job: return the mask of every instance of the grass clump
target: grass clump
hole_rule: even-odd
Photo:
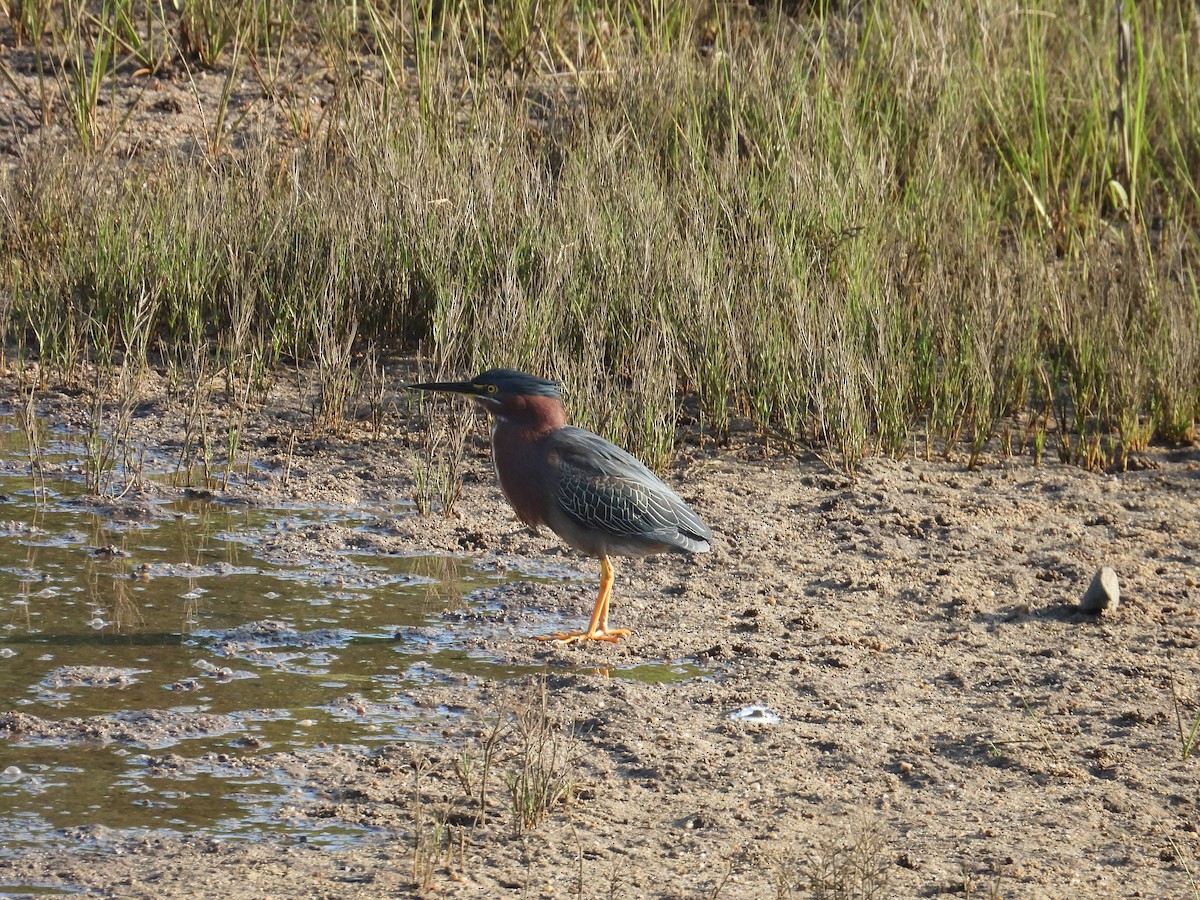
[[[909,4],[674,7],[640,1],[412,5],[190,2],[173,6],[127,2],[80,6],[71,29],[37,25],[36,3],[6,8],[27,68],[4,70],[38,115],[33,133],[74,149],[58,154],[30,153],[0,182],[2,320],[12,351],[68,375],[100,346],[191,359],[200,346],[240,376],[296,360],[314,360],[322,387],[319,420],[345,416],[360,378],[353,362],[363,347],[422,349],[439,369],[468,372],[503,363],[563,379],[576,419],[662,464],[685,410],[716,441],[745,424],[767,436],[822,445],[848,466],[867,453],[967,449],[973,462],[1016,426],[1038,456],[1047,440],[1063,459],[1092,467],[1118,465],[1153,440],[1191,440],[1200,407],[1198,60],[1187,44],[1195,13],[1182,4],[1107,5],[1098,16],[1069,4]],[[180,127],[195,133],[190,154],[145,152],[138,140],[143,102],[135,64],[189,97]],[[39,71],[84,79],[81,89],[40,100]],[[150,342],[134,346],[121,325],[148,307]]]
[[[407,745],[400,751],[407,760],[402,770],[410,777],[411,789],[406,799],[411,833],[413,884],[423,891],[433,888],[439,874],[452,875],[463,870],[468,851],[495,834],[486,827],[493,818],[505,818],[513,838],[522,842],[554,816],[561,815],[582,790],[585,768],[583,748],[576,735],[573,722],[554,711],[544,676],[528,682],[481,724],[477,732],[465,739],[454,753],[441,753]],[[377,764],[392,770],[392,765],[380,760]]]
[[[572,723],[562,721],[551,715],[544,676],[537,683],[526,700],[515,707],[512,722],[512,743],[515,751],[504,773],[504,781],[511,806],[513,834],[519,837],[539,827],[554,810],[570,803],[579,791],[582,748],[575,736]]]
[[[890,855],[889,838],[884,825],[861,814],[851,826],[842,828],[803,854],[781,858],[774,861],[771,872],[774,895],[779,900],[803,896],[812,900],[870,900],[892,896],[889,888],[895,865]]]

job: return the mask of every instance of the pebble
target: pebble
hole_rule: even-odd
[[[1099,613],[1106,609],[1116,609],[1120,602],[1120,592],[1118,579],[1115,571],[1110,567],[1104,567],[1096,572],[1089,587],[1079,602],[1080,611],[1091,613]]]

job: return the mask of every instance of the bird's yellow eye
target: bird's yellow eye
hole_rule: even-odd
[[[493,394],[497,393],[498,387],[494,384],[486,384],[486,390],[488,394]]]

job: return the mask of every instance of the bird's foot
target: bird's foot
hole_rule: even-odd
[[[629,636],[631,631],[623,629],[598,629],[594,631],[575,631],[539,636],[538,641],[553,641],[559,644],[566,645],[579,642],[595,640],[616,643],[620,638]]]

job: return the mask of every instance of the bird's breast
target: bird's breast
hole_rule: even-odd
[[[499,422],[493,430],[492,438],[494,467],[501,487],[519,519],[532,528],[549,525],[548,504],[552,501],[551,476],[553,463],[548,457],[545,436]]]

